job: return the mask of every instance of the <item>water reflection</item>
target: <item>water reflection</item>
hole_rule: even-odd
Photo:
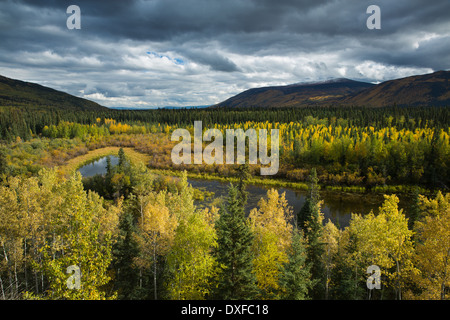
[[[104,158],[99,159],[94,162],[85,165],[79,169],[78,170],[84,178],[85,177],[90,177],[99,174],[103,175],[106,174],[107,157],[102,157]],[[119,160],[117,156],[111,156],[113,155],[109,156],[109,157],[111,161],[111,166],[114,166],[118,164],[118,160]]]
[[[382,194],[369,193],[368,194],[339,192],[322,190],[320,195],[323,202],[322,209],[325,219],[325,223],[329,219],[334,223],[342,228],[348,226],[351,217],[351,213],[368,214],[372,209],[376,214],[384,199]],[[225,198],[228,193],[229,183],[219,181],[188,178],[189,183],[195,188],[214,192],[214,198],[220,197]],[[304,204],[308,191],[285,188],[279,188],[278,191],[281,195],[284,191],[287,202],[292,207],[294,215],[298,213]],[[249,213],[251,209],[257,207],[259,200],[266,195],[270,187],[262,185],[247,185],[248,197],[248,201],[245,212]],[[86,165],[79,169],[83,177],[89,177],[98,174],[106,174],[106,156],[96,161]],[[399,195],[400,200],[399,207],[405,210],[406,215],[411,202],[410,198],[406,195]],[[118,156],[110,156],[112,166],[118,164]],[[209,199],[205,204],[209,204],[215,199]]]
[[[367,214],[372,210],[377,213],[384,200],[383,194],[370,194],[350,193],[324,190],[319,193],[323,201],[322,210],[324,214],[325,222],[329,219],[334,223],[342,228],[348,226],[351,217],[351,213]],[[229,183],[208,180],[194,179],[189,179],[189,183],[194,187],[209,191],[213,191],[216,197],[221,197],[225,198],[227,196]],[[284,188],[279,188],[277,192],[281,193],[285,192],[285,196],[288,203],[292,208],[295,215],[299,212],[306,200],[307,191]],[[266,195],[270,187],[261,185],[247,185],[247,191],[249,192],[246,210],[247,214],[253,208],[257,207],[259,200]],[[408,209],[410,204],[409,198],[405,195],[399,195],[400,200],[399,207],[401,208]]]

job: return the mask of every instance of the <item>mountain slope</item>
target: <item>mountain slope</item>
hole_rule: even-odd
[[[413,76],[384,82],[372,87],[349,96],[343,99],[342,103],[348,105],[374,106],[378,107],[388,105],[420,105],[427,106],[436,105],[450,105],[450,82],[449,84],[450,75],[450,71],[439,71],[429,74]]]
[[[44,109],[53,108],[71,110],[107,110],[107,108],[89,100],[81,98],[37,84],[22,81],[0,76],[0,107],[8,106],[31,109]]]
[[[413,76],[384,82],[376,85],[369,83],[355,81],[347,79],[338,79],[321,83],[299,84],[249,89],[218,104],[214,107],[272,107],[326,105],[374,106],[376,107],[394,105],[450,105],[450,71],[440,71],[429,74]]]
[[[337,80],[315,83],[302,83],[284,86],[277,86],[249,89],[214,106],[241,107],[275,107],[298,106],[306,105],[327,104],[333,103],[341,98],[368,88],[375,86],[370,83],[354,81],[347,79],[335,79]]]

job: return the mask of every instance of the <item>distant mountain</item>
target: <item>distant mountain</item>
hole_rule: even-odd
[[[249,89],[218,104],[213,107],[275,107],[296,106],[329,105],[375,106],[400,105],[450,105],[450,71],[440,71],[429,74],[413,76],[384,82],[376,85],[374,84],[346,79],[338,79],[330,81],[314,83],[303,83],[284,86],[277,86]]]
[[[348,105],[377,106],[376,107],[388,105],[404,105],[439,106],[446,105],[450,106],[450,71],[440,71],[429,74],[413,76],[384,82],[372,87],[354,94],[342,99],[342,103]]]
[[[180,106],[182,107],[174,106],[166,106],[159,109],[198,109],[207,108],[211,106],[209,105],[201,105],[199,106]]]
[[[106,110],[108,109],[92,101],[74,96],[54,89],[37,84],[22,81],[0,76],[0,107],[11,106],[11,107],[26,108],[31,110],[38,109],[45,109],[54,108],[70,110]]]
[[[207,108],[211,106],[209,105],[202,105],[200,106],[174,106],[154,107],[108,107],[109,109],[118,110],[148,110],[167,109],[176,109],[174,110],[183,109],[196,109]]]
[[[283,86],[274,86],[249,89],[218,104],[214,107],[276,107],[299,106],[312,105],[329,104],[334,103],[338,100],[351,94],[373,87],[374,84],[346,79],[342,78],[323,82],[305,83],[301,83]]]

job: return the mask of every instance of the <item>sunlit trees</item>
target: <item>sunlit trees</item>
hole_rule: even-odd
[[[142,215],[138,220],[138,228],[139,232],[135,235],[139,246],[139,256],[135,259],[137,266],[147,268],[151,267],[153,274],[153,280],[154,300],[158,298],[157,293],[158,257],[166,255],[170,249],[175,236],[175,229],[177,226],[177,221],[174,215],[170,213],[165,203],[165,192],[161,192],[157,194],[150,194],[142,213]]]
[[[137,112],[106,111],[101,114],[55,112],[37,115],[6,111],[0,113],[0,137],[11,142],[2,146],[0,154],[0,260],[0,298],[81,298],[88,299],[107,298],[116,290],[119,298],[224,299],[276,298],[291,299],[348,299],[382,298],[447,299],[449,290],[448,197],[441,194],[431,199],[416,195],[418,201],[409,209],[399,210],[396,196],[387,196],[378,213],[353,215],[349,227],[339,231],[331,221],[324,224],[318,188],[319,182],[333,188],[355,186],[383,190],[385,184],[418,184],[445,188],[449,179],[450,134],[447,109],[399,108],[369,109],[325,107],[321,109],[179,111],[169,110]],[[281,178],[306,182],[310,173],[310,188],[305,205],[295,219],[291,219],[285,198],[272,189],[246,219],[244,209],[246,201],[245,180],[255,168],[197,165],[186,170],[241,177],[240,182],[230,189],[218,216],[214,210],[200,210],[194,204],[192,188],[188,186],[185,173],[178,184],[175,178],[154,178],[145,167],[174,168],[170,160],[171,143],[165,135],[182,125],[188,128],[198,118],[205,119],[205,126],[221,129],[276,128],[280,130]],[[38,172],[41,167],[53,167],[89,150],[111,145],[134,148],[149,155],[150,160],[142,165],[132,164],[122,151],[118,168],[109,167],[107,176],[98,180],[93,192],[82,191],[78,177],[62,178],[54,170]],[[365,283],[367,266],[377,264],[382,270],[382,290],[368,290]],[[67,288],[67,266],[81,267],[81,289]]]
[[[169,299],[204,299],[207,295],[211,293],[211,284],[217,272],[217,263],[211,251],[217,247],[217,236],[214,227],[213,219],[203,211],[196,208],[193,204],[192,191],[192,187],[188,186],[186,175],[184,175],[181,182],[181,189],[179,194],[171,196],[178,199],[170,201],[169,209],[176,209],[173,213],[177,219],[177,223],[172,245],[167,255],[167,262],[166,266],[167,277],[166,288]]]
[[[116,236],[117,213],[121,209],[114,205],[104,206],[103,201],[97,194],[84,192],[80,174],[66,180],[57,177],[55,170],[41,172],[38,177],[26,178],[13,178],[0,187],[1,199],[0,209],[1,221],[0,234],[2,249],[2,278],[7,274],[9,293],[2,287],[3,297],[19,298],[19,284],[33,296],[54,299],[103,299],[108,297],[102,288],[110,279],[107,272],[111,259],[111,246]],[[81,270],[81,287],[76,291],[67,286],[66,281],[69,276],[66,272],[70,266],[75,266]],[[7,282],[2,280],[2,286]]]
[[[204,299],[211,291],[211,281],[217,271],[216,262],[210,251],[216,246],[216,237],[214,228],[202,217],[200,212],[195,212],[186,219],[181,221],[177,227],[173,245],[167,257],[167,268],[169,275],[170,282],[166,283],[169,298],[178,300],[191,299]]]
[[[450,194],[443,195],[439,191],[435,199],[429,199],[425,197],[421,197],[420,205],[422,217],[415,225],[415,229],[417,233],[417,243],[414,258],[415,264],[421,273],[414,274],[412,278],[415,284],[420,289],[418,294],[409,293],[410,298],[443,300],[448,298],[447,292],[450,286]]]
[[[328,221],[325,225],[322,232],[321,241],[323,244],[323,249],[324,253],[322,257],[322,262],[324,267],[325,273],[325,294],[324,298],[328,300],[330,292],[330,287],[332,280],[333,269],[336,267],[336,259],[338,252],[338,248],[339,242],[340,232],[333,222]]]
[[[383,283],[388,286],[394,288],[396,299],[402,299],[402,291],[409,276],[417,271],[413,264],[412,257],[414,250],[412,239],[413,231],[408,229],[408,221],[402,211],[398,209],[398,198],[394,195],[389,196],[385,196],[385,200],[379,210],[378,216],[371,213],[363,217],[357,215],[352,217],[349,228],[357,247],[353,254],[357,260],[362,261],[363,268],[367,268],[371,265],[377,265],[381,270],[384,279]]]
[[[261,298],[274,298],[279,290],[279,277],[283,264],[288,263],[288,255],[292,242],[292,213],[283,193],[280,197],[277,190],[272,189],[267,192],[267,199],[261,198],[257,209],[253,209],[249,216],[250,224],[255,237],[253,243],[254,258],[253,265]]]
[[[107,231],[101,238],[100,233],[100,220],[108,214],[105,208],[99,204],[101,200],[95,193],[90,192],[86,195],[81,182],[81,177],[79,174],[60,184],[53,185],[55,192],[53,199],[53,209],[50,214],[47,233],[50,238],[41,249],[43,258],[40,262],[40,266],[49,280],[48,298],[57,299],[63,298],[70,299],[103,299],[107,297],[105,292],[100,288],[109,282],[110,278],[107,273],[108,268],[111,261],[112,231]],[[78,267],[81,271],[81,286],[79,290],[73,290],[66,285],[67,276],[66,269],[72,265]]]

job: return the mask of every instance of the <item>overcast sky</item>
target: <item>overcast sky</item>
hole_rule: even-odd
[[[270,85],[279,85],[344,77],[356,80],[378,82],[418,74],[450,69],[450,0],[334,0],[330,1],[314,0],[150,0],[129,1],[121,0],[96,1],[90,0],[50,1],[28,0],[16,1],[0,0],[0,74],[12,78],[34,82],[92,100],[109,107],[147,107],[208,105],[220,102],[246,89]],[[377,4],[381,10],[381,30],[369,30],[366,25],[368,5]],[[69,30],[66,25],[68,5],[77,4],[81,10],[81,29]]]

